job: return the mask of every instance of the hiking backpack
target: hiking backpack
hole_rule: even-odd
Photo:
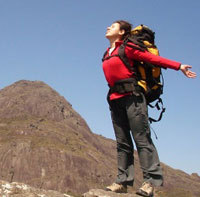
[[[145,62],[139,62],[134,60],[134,67],[131,67],[125,54],[124,49],[125,51],[125,46],[129,46],[133,48],[135,48],[139,50],[146,50],[151,53],[155,55],[159,55],[159,52],[155,44],[154,45],[155,34],[151,29],[146,26],[142,25],[135,27],[131,32],[131,36],[128,37],[124,42],[119,49],[119,56],[125,65],[129,70],[134,71],[137,82],[137,83],[143,90],[146,98],[147,104],[149,104],[159,99],[161,94],[163,93],[163,85],[161,82],[161,78],[163,82],[164,81],[162,76],[161,67],[153,65],[149,63]],[[135,44],[133,45],[129,44],[131,43]]]
[[[136,62],[135,70],[136,74],[136,77],[138,85],[142,87],[144,91],[145,97],[148,105],[152,108],[156,107],[158,110],[162,109],[160,115],[160,117],[156,120],[150,117],[149,119],[150,123],[160,121],[165,110],[162,100],[160,97],[163,93],[164,79],[162,73],[162,68],[158,66],[145,62]],[[155,44],[155,32],[154,32],[148,27],[144,25],[139,25],[131,31],[131,35],[124,43],[132,42],[144,50],[146,50],[151,53],[155,55],[159,55],[159,51]],[[153,106],[151,103],[153,102],[156,101],[156,104]],[[126,66],[127,66],[127,62],[124,62]],[[119,53],[121,53],[120,50]]]
[[[122,46],[119,50],[119,56],[122,60],[128,69],[135,72],[137,83],[140,87],[142,87],[146,100],[147,104],[152,108],[156,107],[159,111],[161,109],[160,117],[156,120],[150,117],[149,119],[150,123],[160,121],[165,110],[162,100],[160,97],[163,93],[164,78],[163,77],[162,72],[162,68],[158,66],[145,62],[142,62],[134,61],[134,67],[131,67],[128,62],[124,52],[125,48],[126,44],[127,45],[134,48],[135,46],[134,46],[128,43],[132,43],[137,46],[136,47],[136,49],[141,50],[146,50],[151,53],[155,55],[159,55],[159,51],[155,44],[155,32],[154,32],[148,27],[144,25],[139,25],[131,31],[131,36],[128,37],[121,46]],[[155,101],[157,103],[154,105],[150,104]]]

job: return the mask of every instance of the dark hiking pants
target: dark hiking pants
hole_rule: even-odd
[[[157,186],[162,186],[163,182],[162,172],[158,156],[157,151],[153,143],[150,135],[150,131],[148,119],[148,115],[146,102],[143,94],[136,96],[134,95],[126,96],[122,98],[110,101],[111,115],[116,138],[117,146],[118,168],[118,174],[117,178],[116,183],[126,184],[132,186],[134,181],[134,159],[133,154],[134,148],[132,138],[133,137],[138,153],[140,164],[143,174],[144,181],[148,181]]]

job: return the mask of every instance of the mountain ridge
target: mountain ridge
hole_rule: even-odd
[[[75,194],[81,194],[86,192],[93,188],[97,188],[101,189],[114,181],[117,169],[116,164],[116,146],[115,141],[93,133],[92,132],[84,119],[73,109],[71,104],[62,96],[42,81],[34,81],[20,80],[0,90],[0,179],[11,182],[15,181],[25,183],[37,188],[52,190],[52,189],[63,193],[68,192]],[[180,197],[187,193],[187,197],[200,195],[200,177],[196,174],[189,175],[182,171],[173,169],[162,162],[165,180],[165,187],[160,189],[165,193],[165,197],[169,194],[174,195],[177,191]],[[135,153],[135,180],[134,189],[139,187],[142,181],[142,176],[136,150]]]

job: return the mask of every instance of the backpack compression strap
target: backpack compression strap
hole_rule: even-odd
[[[154,106],[150,104],[148,104],[151,108],[155,108],[156,106],[157,110],[160,110],[161,108],[161,112],[159,118],[156,120],[150,117],[149,118],[150,125],[152,122],[157,122],[161,120],[162,118],[163,113],[165,112],[166,108],[164,108],[163,103],[161,98],[160,97]],[[159,106],[159,102],[162,106],[162,107]]]

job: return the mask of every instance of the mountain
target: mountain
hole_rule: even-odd
[[[46,84],[40,81],[30,81],[22,80],[0,90],[0,180],[4,180],[10,182],[22,182],[36,188],[48,190],[53,190],[74,195],[80,195],[88,191],[93,188],[97,188],[101,189],[114,181],[116,173],[116,148],[115,141],[93,133],[92,132],[83,118],[73,109],[71,104],[62,96]],[[184,197],[193,197],[200,196],[200,177],[196,174],[189,175],[179,170],[175,170],[164,164],[162,164],[164,170],[165,180],[165,186],[160,189],[162,196],[169,197],[177,196]],[[142,177],[136,150],[135,152],[135,170],[136,176],[134,189],[141,185]]]

